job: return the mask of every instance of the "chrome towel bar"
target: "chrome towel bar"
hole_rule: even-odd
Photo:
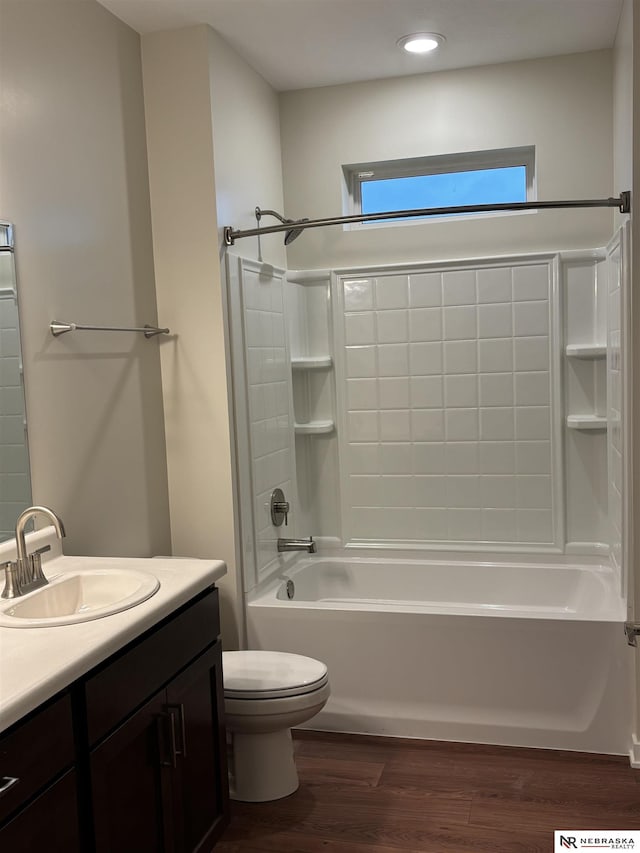
[[[142,327],[126,327],[104,326],[82,325],[74,323],[66,323],[58,321],[52,321],[50,325],[51,334],[57,337],[65,333],[79,330],[96,331],[140,332],[144,334],[147,339],[161,334],[170,334],[169,328],[159,328],[147,324]]]

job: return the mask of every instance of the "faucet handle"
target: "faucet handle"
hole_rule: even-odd
[[[51,550],[51,546],[52,545],[48,544],[44,546],[31,552],[31,556],[36,556],[41,555]]]
[[[0,565],[0,570],[4,569],[6,581],[4,589],[1,595],[2,598],[9,599],[17,597],[18,593],[18,586],[17,571],[18,565],[16,561],[6,561]]]
[[[51,545],[46,545],[28,554],[29,556],[30,580],[37,580],[43,577],[42,572],[42,568],[41,555],[51,550]]]

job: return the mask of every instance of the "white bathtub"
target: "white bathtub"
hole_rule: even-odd
[[[604,566],[522,561],[408,560],[315,556],[300,561],[249,598],[247,613],[249,647],[295,652],[316,657],[328,664],[332,695],[323,712],[310,723],[310,727],[331,730],[626,754],[630,743],[632,653],[624,638],[625,608],[612,570]]]

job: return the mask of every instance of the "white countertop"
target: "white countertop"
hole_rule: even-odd
[[[40,628],[22,628],[0,627],[0,732],[4,730],[167,616],[223,576],[227,570],[223,561],[185,558],[126,558],[61,556],[58,542],[43,530],[32,537],[29,549],[51,541],[53,551],[42,560],[45,576],[63,572],[126,567],[154,574],[160,582],[160,588],[151,598],[127,610],[102,618],[71,625]],[[3,553],[7,547],[4,542],[0,547],[0,561],[10,558]],[[0,588],[5,583],[0,575]]]

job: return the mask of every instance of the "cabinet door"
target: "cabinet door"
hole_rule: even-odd
[[[34,712],[10,730],[0,735],[0,785],[4,786],[8,779],[17,779],[16,783],[10,786],[0,794],[0,824],[10,815],[16,812],[38,792],[44,789],[50,782],[72,766],[75,760],[73,727],[70,696],[66,694]]]
[[[165,708],[165,691],[160,691],[91,753],[91,774],[96,853],[162,853],[173,850],[171,818],[171,756],[170,733],[167,728],[168,719]]]
[[[170,683],[167,689],[167,710],[175,716],[178,758],[175,773],[174,797],[175,849],[180,853],[209,852],[228,821],[228,785],[226,763],[226,738],[224,724],[224,699],[222,677],[222,651],[219,641]]]
[[[80,853],[76,790],[75,771],[71,771],[46,790],[0,830],[0,850],[10,853],[35,853],[35,851],[51,851],[51,853]]]

